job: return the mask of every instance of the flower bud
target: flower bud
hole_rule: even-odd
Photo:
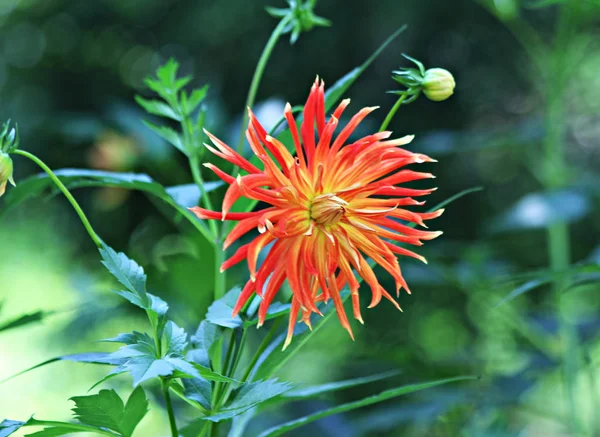
[[[448,99],[453,94],[455,86],[455,81],[451,73],[445,69],[437,68],[433,68],[426,71],[422,83],[422,89],[427,98],[433,101],[442,101]]]
[[[7,182],[10,182],[14,187],[15,185],[13,178],[13,164],[12,160],[8,154],[0,152],[0,197],[5,193]]]

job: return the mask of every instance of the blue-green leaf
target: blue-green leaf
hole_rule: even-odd
[[[183,153],[189,156],[189,152],[187,151],[183,141],[179,133],[173,129],[166,126],[161,126],[155,125],[145,120],[143,120],[144,125],[146,126]]]
[[[155,115],[169,118],[177,121],[181,121],[181,117],[167,104],[161,101],[157,100],[150,99],[146,99],[140,96],[135,96],[136,102],[141,106],[149,113]]]
[[[250,383],[246,383],[234,391],[233,395],[230,401],[216,413],[203,418],[215,422],[230,419],[245,412],[261,403],[278,396],[293,388],[291,384],[283,382],[279,382],[275,379],[265,381],[261,381]]]
[[[7,437],[11,435],[17,431],[26,424],[24,422],[5,419],[0,424],[0,437]]]
[[[448,378],[424,383],[408,385],[388,390],[372,396],[356,401],[332,407],[268,429],[259,435],[259,437],[276,437],[292,431],[303,426],[321,419],[332,415],[350,411],[377,403],[407,394],[454,382],[477,379],[477,377],[471,376],[462,376],[460,377]]]
[[[303,399],[318,396],[328,393],[357,386],[371,383],[399,375],[401,371],[390,371],[374,375],[329,383],[313,386],[297,388],[284,394],[285,399],[294,399],[292,400]]]
[[[228,292],[220,299],[212,303],[208,310],[206,317],[207,321],[216,325],[234,329],[242,326],[243,324],[242,320],[239,315],[234,318],[232,316],[233,309],[241,291],[240,287],[236,287]]]

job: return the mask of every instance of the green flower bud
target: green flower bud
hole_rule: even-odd
[[[426,71],[423,79],[422,86],[423,91],[427,98],[433,101],[442,101],[448,99],[453,94],[455,86],[455,81],[451,73],[445,69],[437,68],[433,68]]]
[[[8,154],[0,152],[0,197],[5,193],[7,182],[10,182],[14,187],[15,185],[13,178],[13,164],[12,160]]]

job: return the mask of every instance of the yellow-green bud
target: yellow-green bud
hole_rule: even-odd
[[[5,193],[7,182],[10,182],[14,187],[15,185],[13,178],[13,164],[12,160],[9,155],[5,153],[0,151],[0,197]]]
[[[433,68],[426,71],[422,83],[422,89],[427,98],[433,101],[442,101],[448,99],[453,94],[455,86],[455,81],[451,73],[445,69],[437,68]]]

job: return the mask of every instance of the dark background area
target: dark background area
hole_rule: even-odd
[[[423,98],[399,111],[391,126],[397,136],[417,134],[410,148],[440,160],[426,170],[436,173],[438,189],[428,202],[429,207],[471,186],[485,188],[453,202],[431,228],[444,230],[444,236],[419,250],[429,261],[428,267],[403,259],[400,263],[414,295],[400,297],[404,314],[385,304],[365,312],[365,327],[356,326],[354,344],[336,322],[329,323],[280,375],[296,382],[322,383],[392,369],[403,370],[396,382],[405,383],[461,374],[483,375],[481,381],[423,393],[323,421],[297,432],[297,436],[566,436],[567,409],[556,352],[557,323],[555,305],[547,283],[502,306],[495,304],[549,266],[545,226],[558,218],[569,223],[572,262],[600,262],[598,206],[600,155],[600,56],[598,44],[600,5],[585,0],[562,56],[570,60],[564,103],[568,170],[565,184],[548,195],[540,174],[544,160],[545,114],[549,96],[545,79],[502,17],[502,11],[518,2],[494,0],[485,7],[472,0],[387,1],[320,0],[315,12],[333,22],[332,28],[315,28],[291,47],[286,36],[279,42],[268,64],[257,97],[259,118],[268,126],[280,118],[284,103],[303,104],[316,73],[330,85],[363,61],[403,23],[410,27],[382,54],[348,92],[353,113],[364,106],[381,105],[361,129],[375,131],[396,99],[385,91],[399,89],[390,72],[409,63],[400,54],[407,53],[431,67],[447,68],[458,82],[454,97],[438,104]],[[265,12],[263,1],[229,0],[31,0],[0,3],[0,118],[19,122],[22,148],[34,152],[53,168],[92,168],[145,173],[166,186],[193,182],[184,158],[140,123],[146,116],[134,101],[135,94],[150,95],[142,80],[172,56],[180,62],[180,73],[194,75],[191,88],[210,83],[207,129],[235,144],[248,87],[260,53],[277,21]],[[51,355],[89,348],[89,342],[127,329],[139,315],[110,295],[96,252],[63,198],[49,196],[4,212],[0,226],[0,298],[6,305],[2,315],[43,308],[60,310],[43,325],[1,337],[0,379]],[[78,190],[77,194],[98,232],[113,247],[126,251],[148,270],[153,292],[168,300],[181,325],[196,326],[212,299],[212,257],[192,230],[171,221],[161,206],[141,193],[107,189]],[[582,356],[590,358],[576,373],[576,408],[589,436],[600,432],[591,417],[597,414],[597,370],[600,287],[593,281],[574,286],[565,297],[569,320],[576,326]],[[67,415],[73,386],[88,390],[82,372],[67,385],[70,365],[64,364],[0,387],[0,416],[19,417],[32,412]],[[389,387],[384,383],[339,393],[330,398],[271,411],[253,422],[253,430],[333,404],[352,400]],[[561,1],[544,7],[519,9],[519,22],[528,23],[546,44],[552,45]],[[15,160],[16,184],[38,171],[18,156]],[[145,425],[147,436],[164,427],[159,414]],[[244,280],[245,271],[239,268],[227,278],[231,286]],[[556,53],[543,58],[550,69]],[[64,403],[49,403],[63,392]],[[7,395],[18,389],[17,400]]]

